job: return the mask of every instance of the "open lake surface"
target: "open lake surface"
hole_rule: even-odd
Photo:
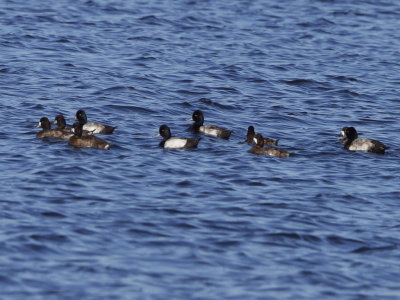
[[[1,91],[0,168],[0,299],[400,299],[400,0],[202,1],[198,0],[168,1],[79,0],[75,1],[6,0],[0,2],[0,87]],[[112,144],[110,150],[74,149],[66,141],[36,138],[34,127],[43,115],[52,119],[61,112],[71,125],[77,109],[85,109],[90,120],[118,126],[113,135],[100,135]],[[204,111],[206,122],[234,130],[229,140],[203,136],[196,150],[165,150],[158,147],[161,138],[155,137],[161,124],[169,124],[174,135],[192,137],[187,120],[196,108]],[[380,140],[390,147],[384,155],[346,151],[336,136],[344,126],[355,126],[361,136]],[[249,154],[250,145],[243,142],[249,124],[266,137],[280,139],[279,146],[295,154],[287,159]]]

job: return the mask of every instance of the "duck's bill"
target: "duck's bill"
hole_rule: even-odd
[[[52,123],[52,124],[57,125],[57,120],[54,120]]]
[[[35,128],[40,128],[41,127],[41,123],[40,120],[38,124],[33,127]]]
[[[193,121],[193,118],[191,117],[184,120],[188,121]]]
[[[336,136],[339,137],[345,137],[345,134],[343,130]]]

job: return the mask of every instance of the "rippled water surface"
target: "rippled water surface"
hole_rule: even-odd
[[[38,1],[7,0],[0,2],[0,49],[1,125],[0,274],[1,298],[42,299],[246,299],[398,299],[400,295],[400,193],[399,188],[400,132],[400,2],[396,0],[202,1],[129,1],[83,0]],[[112,144],[111,150],[73,149],[65,141],[36,139],[34,126],[43,115],[52,119],[62,112],[70,125],[77,109],[85,109],[89,119],[117,126],[114,135],[102,136]],[[213,123],[234,130],[229,141],[203,136],[197,149],[186,151],[159,149],[156,135],[161,124],[168,124],[175,135],[192,136],[187,119],[195,109],[203,109],[207,123]],[[343,126],[355,126],[362,136],[380,140],[390,147],[385,156],[344,151],[336,136]],[[269,138],[280,138],[280,146],[295,155],[284,159],[251,155],[243,141],[249,124]]]

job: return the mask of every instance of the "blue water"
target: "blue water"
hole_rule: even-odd
[[[400,2],[396,0],[202,1],[127,1],[85,0],[71,1],[9,0],[0,2],[0,86],[1,90],[0,167],[0,299],[386,299],[400,299],[400,192],[399,188],[400,138]],[[69,124],[77,109],[85,109],[89,119],[118,127],[113,135],[104,136],[112,145],[110,150],[71,148],[65,141],[36,139],[34,127],[41,117],[64,113]],[[204,111],[206,121],[234,130],[229,141],[203,136],[198,149],[186,151],[159,149],[156,135],[161,124],[168,124],[175,135],[192,136],[187,119],[196,108]],[[355,126],[363,136],[380,140],[390,147],[385,155],[344,151],[336,136],[343,126]],[[295,155],[283,159],[252,155],[243,140],[249,124],[269,138],[280,138],[280,146]]]

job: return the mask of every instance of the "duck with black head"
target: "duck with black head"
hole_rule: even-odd
[[[351,151],[359,151],[370,152],[378,154],[384,154],[385,150],[389,148],[381,142],[379,141],[367,138],[358,138],[358,133],[354,127],[343,127],[341,131],[339,136],[344,137],[341,141],[344,145],[344,148]]]
[[[200,140],[200,138],[190,138],[176,137],[172,137],[171,134],[170,128],[166,125],[161,125],[159,129],[159,136],[163,136],[163,139],[159,144],[160,147],[171,149],[188,149],[197,147],[198,144]]]
[[[75,119],[80,123],[83,125],[83,130],[94,133],[95,134],[112,134],[116,127],[114,127],[95,122],[92,122],[88,123],[87,120],[87,116],[84,110],[77,110]]]
[[[60,130],[61,130],[67,133],[73,134],[73,128],[66,128],[67,125],[64,116],[61,114],[60,114],[55,117],[55,121],[52,123],[57,125],[57,129]],[[83,136],[90,135],[94,134],[93,133],[86,130],[83,130],[82,133]]]
[[[256,143],[255,138],[256,134],[255,130],[253,126],[249,126],[248,128],[246,137],[245,142],[250,143]],[[267,138],[264,138],[264,144],[273,145],[278,145],[278,143],[279,139],[275,140]]]
[[[71,132],[71,130],[70,128],[66,128],[67,125],[64,116],[61,114],[60,114],[56,116],[54,121],[53,124],[56,125],[57,125],[57,129],[61,130],[65,130],[66,131]]]
[[[202,111],[201,110],[197,110],[193,112],[191,120],[194,121],[192,128],[195,132],[220,138],[228,139],[230,136],[232,131],[219,127],[215,125],[204,125],[204,116]]]
[[[79,123],[75,123],[73,126],[74,131],[74,135],[69,139],[69,144],[74,147],[79,148],[87,147],[88,148],[109,149],[110,145],[107,141],[104,140],[93,135],[83,136],[82,134],[83,128],[82,130],[83,124]]]
[[[65,140],[69,140],[69,139],[72,135],[72,134],[59,129],[51,129],[51,124],[48,118],[46,117],[42,117],[36,127],[41,127],[43,131],[38,132],[36,135],[37,138],[56,138]]]
[[[255,139],[257,144],[250,149],[250,153],[261,155],[268,155],[278,157],[287,157],[291,155],[290,153],[284,150],[278,148],[272,147],[264,148],[264,139],[262,135],[260,134],[256,134]]]

